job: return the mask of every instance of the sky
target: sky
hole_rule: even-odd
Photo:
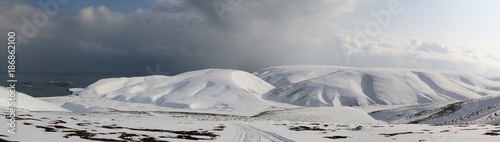
[[[84,1],[68,0],[48,0],[32,1],[24,0],[18,1],[6,0],[0,2],[0,38],[0,44],[6,45],[8,31],[15,31],[17,35],[17,64],[19,72],[50,73],[121,73],[174,75],[183,72],[208,68],[240,69],[251,72],[268,67],[282,65],[313,64],[364,67],[388,67],[422,69],[436,71],[452,71],[476,73],[486,76],[500,76],[500,9],[500,0],[442,0],[438,1],[430,0],[238,0],[149,0],[142,1],[128,0],[88,0]],[[7,52],[4,47],[0,52],[0,58],[6,59]],[[7,66],[6,62],[0,62],[0,66]],[[54,5],[44,6],[43,2]]]

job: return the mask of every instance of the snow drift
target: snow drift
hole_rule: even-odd
[[[47,102],[40,100],[37,99],[23,93],[17,91],[16,96],[16,105],[15,103],[16,108],[28,110],[33,111],[69,111],[67,110]],[[12,107],[8,105],[9,99],[10,92],[6,87],[0,86],[0,96],[0,107],[6,107],[4,108]]]
[[[356,68],[325,66],[283,66],[265,69],[254,74],[280,87],[274,89],[263,95],[265,99],[302,106],[349,106],[372,105],[394,105],[426,103],[464,100],[472,98],[478,98],[490,94],[500,93],[500,83],[472,74],[463,74],[437,73],[407,69],[387,68]]]
[[[194,71],[181,74],[174,76],[151,76],[143,77],[103,79],[89,86],[80,92],[80,97],[95,98],[105,98],[120,101],[140,103],[153,104],[165,107],[187,109],[214,109],[231,111],[235,109],[263,109],[274,106],[276,104],[262,99],[261,95],[275,87],[249,73],[235,70],[207,69],[206,70]]]

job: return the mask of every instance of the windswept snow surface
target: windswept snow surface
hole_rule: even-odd
[[[264,100],[261,95],[275,87],[249,73],[235,70],[211,69],[205,70],[194,71],[172,76],[151,76],[143,77],[103,79],[89,86],[80,92],[80,97],[87,98],[104,98],[118,101],[151,104],[158,106],[181,109],[195,109],[202,110],[206,109],[231,111],[240,110],[252,110],[263,111],[269,108],[285,106],[291,106],[274,102]]]
[[[444,105],[426,104],[410,106],[393,109],[383,110],[372,112],[370,113],[373,117],[377,119],[394,123],[412,123],[435,124],[458,124],[462,123],[475,124],[500,124],[500,95],[491,95],[478,99],[473,99],[451,103]]]
[[[270,111],[266,112],[254,117],[262,119],[279,121],[302,122],[318,122],[341,123],[382,123],[376,120],[369,115],[365,112],[356,108],[350,107],[307,107],[305,108],[299,108],[286,110],[282,110]]]
[[[397,68],[356,68],[325,66],[284,66],[265,69],[253,74],[280,87],[276,88],[263,95],[265,99],[302,106],[352,106],[375,105],[401,105],[464,100],[472,98],[478,98],[490,94],[496,94],[500,92],[500,83],[477,75],[471,74],[439,73]]]
[[[360,142],[368,141],[381,142],[395,141],[410,142],[420,141],[431,142],[468,142],[472,141],[485,142],[497,142],[499,137],[500,125],[464,125],[435,126],[420,124],[353,123],[311,122],[301,122],[275,121],[240,119],[209,119],[218,115],[208,114],[202,115],[176,114],[160,112],[106,112],[94,113],[52,112],[31,112],[19,111],[18,116],[16,134],[12,134],[4,130],[0,131],[0,141],[19,141],[23,142],[40,141],[88,142],[103,141],[205,141],[227,142],[248,141],[254,142],[261,141],[289,142],[294,141],[300,142],[307,141],[321,142],[326,141],[337,141]],[[0,123],[6,124],[9,119],[0,119]],[[7,109],[0,109],[0,114],[8,113]],[[311,112],[322,113],[324,112],[311,110]],[[196,116],[201,119],[193,120]],[[217,117],[231,117],[221,115]],[[323,108],[310,108],[319,110]]]
[[[20,92],[16,92],[15,103],[15,107],[18,108],[33,111],[69,111],[67,110],[50,103],[40,100],[37,99],[25,94]],[[11,107],[9,104],[9,98],[10,92],[6,87],[0,86],[0,107]]]

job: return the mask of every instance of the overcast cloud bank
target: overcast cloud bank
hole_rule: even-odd
[[[478,73],[487,76],[498,76],[500,71],[500,59],[492,53],[482,53],[476,49],[457,48],[432,41],[423,41],[416,39],[401,39],[386,33],[381,28],[381,33],[376,36],[365,39],[356,38],[355,27],[362,27],[376,18],[356,14],[366,12],[368,16],[371,11],[384,10],[384,5],[379,9],[359,9],[371,1],[361,0],[317,0],[313,1],[295,0],[275,0],[243,1],[224,14],[224,20],[220,20],[212,1],[171,0],[172,1],[153,1],[151,9],[138,9],[133,12],[119,12],[111,10],[105,6],[89,6],[74,12],[63,9],[57,16],[49,18],[48,24],[40,29],[34,37],[18,48],[18,62],[19,70],[34,72],[133,72],[147,74],[146,66],[161,65],[161,70],[174,74],[192,70],[207,68],[228,68],[252,71],[271,66],[297,64],[319,64],[364,67],[396,67],[443,71],[458,71]],[[30,18],[42,8],[20,2],[0,1],[0,33],[6,33],[10,29],[21,31],[24,24],[20,17]],[[403,15],[406,1],[401,1],[401,7],[403,11],[390,17],[394,20]],[[0,58],[6,58],[6,50],[0,50]],[[0,65],[7,66],[3,61]],[[6,43],[2,39],[0,43]]]

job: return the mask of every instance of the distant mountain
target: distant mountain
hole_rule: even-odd
[[[428,104],[405,107],[394,109],[384,110],[372,112],[370,113],[373,117],[377,119],[394,123],[437,124],[458,124],[462,123],[477,124],[500,124],[500,95],[493,95],[477,99],[473,99],[451,103],[444,105]]]
[[[453,101],[464,100],[472,98],[478,98],[491,94],[495,94],[500,92],[500,83],[492,81],[483,77],[472,74],[463,74],[439,73],[407,69],[389,68],[357,68],[326,66],[282,66],[264,69],[253,74],[269,82],[278,87],[263,95],[264,99],[301,106],[347,106],[370,105],[397,105]]]
[[[196,71],[188,72],[174,76],[155,76],[124,78],[117,78],[103,79],[89,86],[80,92],[80,97],[91,98],[103,98],[120,101],[129,102],[151,104],[164,107],[187,109],[213,109],[231,111],[246,109],[253,109],[262,111],[268,108],[279,105],[279,103],[264,100],[261,95],[274,88],[272,85],[249,73],[235,70],[209,69]]]

